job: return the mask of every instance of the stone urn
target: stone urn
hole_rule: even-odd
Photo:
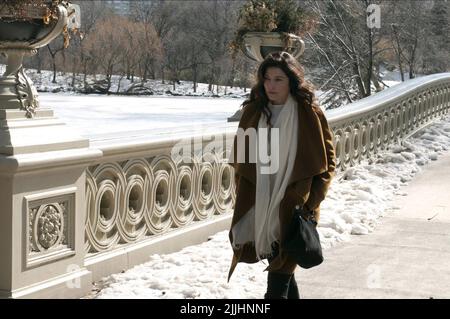
[[[24,71],[22,64],[23,58],[37,53],[37,49],[46,45],[62,33],[67,37],[68,29],[80,27],[80,7],[66,1],[44,0],[13,0],[8,2],[3,1],[0,7],[0,54],[6,57],[6,71],[0,77],[0,120],[3,124],[0,128],[0,155],[14,155],[22,153],[32,153],[38,151],[47,151],[80,145],[79,139],[66,128],[65,124],[58,120],[51,109],[39,107],[39,103],[37,91],[31,80]],[[85,140],[81,145],[86,145]]]
[[[37,52],[37,48],[45,46],[58,36],[62,31],[67,32],[68,22],[69,24],[68,11],[73,5],[67,4],[52,5],[52,1],[45,1],[37,3],[19,2],[18,0],[15,8],[13,4],[0,6],[0,53],[7,57],[7,61],[6,72],[0,78],[0,110],[23,110],[28,118],[33,117],[39,105],[37,92],[32,82],[23,70],[22,63],[24,57],[33,55]],[[71,16],[71,20],[76,18]]]
[[[305,46],[304,42],[300,37],[293,34],[274,32],[247,32],[243,38],[243,44],[241,48],[242,52],[249,58],[255,61],[262,62],[268,54],[274,52],[285,51],[291,54],[297,59],[304,51]]]
[[[305,43],[301,38],[293,34],[274,32],[249,32],[244,35],[241,49],[245,56],[254,61],[262,62],[268,54],[275,52],[286,51],[292,55],[297,59],[301,56],[305,48]],[[228,122],[240,121],[241,115],[241,110],[238,110],[235,114],[227,119]]]

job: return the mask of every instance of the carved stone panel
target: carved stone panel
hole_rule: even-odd
[[[26,249],[25,265],[27,268],[54,261],[75,254],[74,239],[74,235],[75,200],[76,188],[69,188],[64,190],[30,195],[25,197],[26,205],[25,213],[26,217],[26,226],[25,233],[28,235],[25,241]]]

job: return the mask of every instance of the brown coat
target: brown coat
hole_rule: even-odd
[[[335,153],[332,138],[332,133],[323,112],[318,108],[308,107],[299,102],[298,111],[298,119],[299,123],[297,153],[291,178],[283,198],[280,204],[280,253],[267,267],[268,271],[291,272],[295,268],[295,264],[283,253],[283,244],[286,231],[286,226],[292,219],[293,208],[297,205],[303,206],[309,211],[313,211],[318,222],[320,211],[319,207],[326,194],[335,170]],[[236,198],[231,228],[235,225],[255,203],[256,175],[256,163],[237,163],[235,153],[234,162],[229,164],[235,168]],[[235,248],[228,278],[229,280],[238,262],[254,263],[258,261],[253,245],[247,244],[239,250]],[[262,113],[251,104],[244,107],[239,126],[244,129],[252,127],[257,129],[258,122]],[[245,146],[246,160],[248,155],[248,142]],[[237,138],[235,135],[234,144],[234,149],[237,149]],[[231,229],[229,233],[230,242],[232,242],[232,234]],[[294,264],[294,268],[290,265]]]

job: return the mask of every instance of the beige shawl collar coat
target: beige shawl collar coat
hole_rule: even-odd
[[[323,112],[319,108],[306,106],[302,103],[298,103],[298,131],[297,152],[292,175],[284,196],[280,204],[280,254],[268,265],[267,270],[283,272],[283,266],[290,262],[283,250],[283,243],[285,239],[286,227],[292,219],[293,208],[297,205],[303,206],[309,211],[314,211],[317,222],[319,218],[319,207],[326,194],[335,169],[335,153],[332,138],[332,133]],[[248,162],[249,150],[248,143],[245,143],[245,154],[246,162],[237,164],[237,155],[234,153],[234,162],[230,163],[235,169],[236,197],[231,227],[235,225],[249,210],[255,204],[256,174],[256,164]],[[233,249],[233,256],[228,278],[229,280],[238,262],[254,263],[258,261],[253,244],[246,244],[238,249]],[[262,113],[256,109],[254,104],[245,106],[238,126],[245,130],[251,127],[257,129],[258,122]],[[234,139],[234,149],[237,150],[237,135]],[[230,228],[229,237],[232,243],[232,233]]]

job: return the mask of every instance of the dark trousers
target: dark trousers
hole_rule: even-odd
[[[263,298],[268,299],[300,299],[298,287],[295,278],[295,274],[290,274],[274,272],[268,272],[267,283],[267,291]],[[276,248],[273,256],[268,258],[269,264],[276,256],[278,252]]]

